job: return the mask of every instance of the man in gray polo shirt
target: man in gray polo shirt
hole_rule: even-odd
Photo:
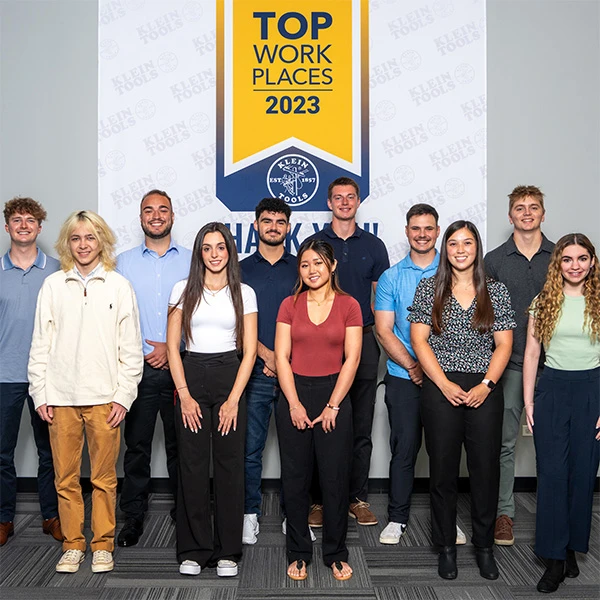
[[[514,545],[513,522],[515,512],[513,491],[514,483],[515,448],[523,406],[523,389],[522,370],[526,339],[529,306],[534,297],[540,292],[545,281],[549,263],[554,244],[545,237],[540,228],[545,217],[544,194],[536,186],[518,186],[509,195],[509,221],[513,227],[513,233],[508,240],[485,256],[486,271],[489,276],[505,284],[509,290],[517,324],[513,339],[513,349],[509,364],[501,379],[504,392],[504,409],[502,443],[500,461],[500,487],[494,538],[497,545]]]
[[[5,544],[14,531],[13,521],[16,508],[17,482],[14,459],[23,406],[27,399],[39,459],[38,474],[38,488],[40,505],[43,518],[43,532],[62,542],[63,538],[58,517],[57,497],[54,482],[54,472],[47,424],[39,418],[35,411],[32,399],[28,393],[27,368],[38,293],[45,278],[59,269],[59,261],[46,255],[35,245],[47,213],[40,204],[30,198],[14,198],[6,203],[4,208],[5,228],[11,239],[10,250],[2,257],[0,267],[0,546]]]

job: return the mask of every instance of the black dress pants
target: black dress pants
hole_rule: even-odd
[[[148,499],[151,477],[151,452],[157,416],[160,413],[163,426],[169,483],[170,488],[175,500],[177,488],[177,447],[175,429],[174,384],[169,370],[156,369],[144,362],[143,376],[138,388],[138,395],[125,419],[124,438],[126,445],[126,451],[124,457],[124,477],[120,503],[120,507],[127,517],[143,520],[148,507]]]
[[[179,399],[176,405],[176,426],[179,457],[179,469],[176,529],[177,537],[177,556],[180,563],[186,560],[197,561],[201,567],[216,564],[220,559],[239,560],[242,553],[242,534],[244,507],[244,454],[246,419],[246,408],[244,396],[239,402],[237,428],[224,436],[218,431],[220,406],[226,401],[234,383],[239,366],[239,359],[235,351],[212,354],[185,353],[183,364],[189,392],[198,403],[202,412],[201,429],[196,433],[183,426]],[[212,453],[214,492],[214,533],[210,507],[210,461]]]
[[[432,533],[433,544],[437,546],[454,546],[456,538],[456,514],[459,470],[463,443],[466,451],[471,493],[472,542],[475,547],[492,547],[494,541],[494,531],[499,485],[499,462],[501,443],[503,411],[503,393],[499,384],[479,408],[472,408],[461,405],[455,407],[445,398],[437,386],[425,376],[421,396],[421,413],[430,465],[430,486]],[[467,391],[482,381],[484,374],[447,372],[446,377]]]
[[[336,428],[325,434],[320,423],[311,429],[298,430],[292,423],[287,400],[278,402],[276,418],[281,461],[281,473],[287,520],[287,534],[286,539],[288,562],[301,559],[309,562],[312,557],[312,545],[308,525],[308,517],[310,504],[309,493],[315,461],[319,476],[323,501],[323,561],[328,566],[337,561],[348,561],[346,538],[348,519],[348,500],[349,478],[352,448],[352,407],[347,397],[342,403],[336,418]],[[294,376],[297,393],[311,420],[319,416],[329,401],[338,375],[316,377]]]

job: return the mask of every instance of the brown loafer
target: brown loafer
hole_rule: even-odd
[[[54,539],[60,542],[64,542],[64,537],[61,530],[60,521],[58,517],[54,517],[49,519],[44,520],[42,526],[44,534],[52,535]]]
[[[12,536],[14,533],[14,527],[13,522],[0,522],[0,546],[3,546],[8,541],[8,537]]]

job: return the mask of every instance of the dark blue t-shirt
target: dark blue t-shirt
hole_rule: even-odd
[[[281,302],[292,293],[298,277],[296,257],[289,252],[285,251],[282,257],[273,265],[263,258],[259,251],[255,253],[240,262],[243,282],[252,287],[256,294],[258,305],[258,340],[270,350],[274,350],[274,343],[277,315]]]

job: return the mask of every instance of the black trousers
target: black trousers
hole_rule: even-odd
[[[323,539],[322,546],[324,563],[329,566],[336,561],[347,561],[348,555],[346,540],[348,517],[348,493],[350,462],[352,447],[352,407],[347,397],[342,403],[336,418],[336,428],[331,432],[325,434],[320,423],[311,429],[299,430],[293,425],[290,415],[288,402],[282,399],[277,405],[276,418],[281,461],[281,473],[287,520],[287,530],[286,543],[289,562],[302,559],[309,563],[312,557],[312,546],[308,525],[308,517],[310,505],[309,492],[315,463],[318,470],[323,500]],[[336,375],[319,377],[294,376],[297,393],[311,420],[319,416],[329,400],[337,379]]]
[[[151,477],[151,452],[157,416],[160,413],[163,426],[167,464],[170,488],[175,498],[177,489],[177,447],[175,429],[174,394],[174,384],[169,370],[155,369],[145,362],[142,379],[138,387],[138,395],[125,419],[124,438],[126,445],[126,451],[124,457],[124,477],[120,503],[120,507],[127,517],[143,520],[148,507],[148,499]]]
[[[545,367],[536,387],[534,413],[534,436],[538,478],[535,551],[541,557],[564,560],[568,549],[584,553],[588,551],[592,514],[594,484],[600,460],[600,441],[596,440],[596,424],[600,411],[600,368],[582,371],[563,371]]]
[[[456,522],[457,488],[463,443],[466,451],[471,493],[472,544],[477,547],[492,547],[494,540],[494,531],[499,485],[499,460],[501,444],[503,411],[503,393],[499,384],[479,408],[452,405],[431,380],[425,376],[421,396],[421,413],[430,465],[430,486],[432,533],[433,544],[437,546],[454,546],[456,538]],[[446,377],[467,391],[482,381],[484,374],[448,372]]]
[[[176,403],[176,426],[179,457],[179,472],[176,528],[177,538],[177,556],[180,563],[186,560],[195,560],[202,567],[215,564],[219,559],[239,560],[242,553],[242,535],[244,507],[244,454],[246,419],[246,406],[244,396],[239,403],[236,431],[230,430],[229,434],[224,436],[217,431],[219,420],[218,414],[221,406],[227,399],[235,380],[239,366],[239,359],[235,351],[212,354],[185,353],[183,362],[186,379],[190,393],[200,406],[202,414],[201,427],[197,434],[183,426],[180,403]],[[210,506],[210,461],[212,453],[214,492],[214,535]]]

